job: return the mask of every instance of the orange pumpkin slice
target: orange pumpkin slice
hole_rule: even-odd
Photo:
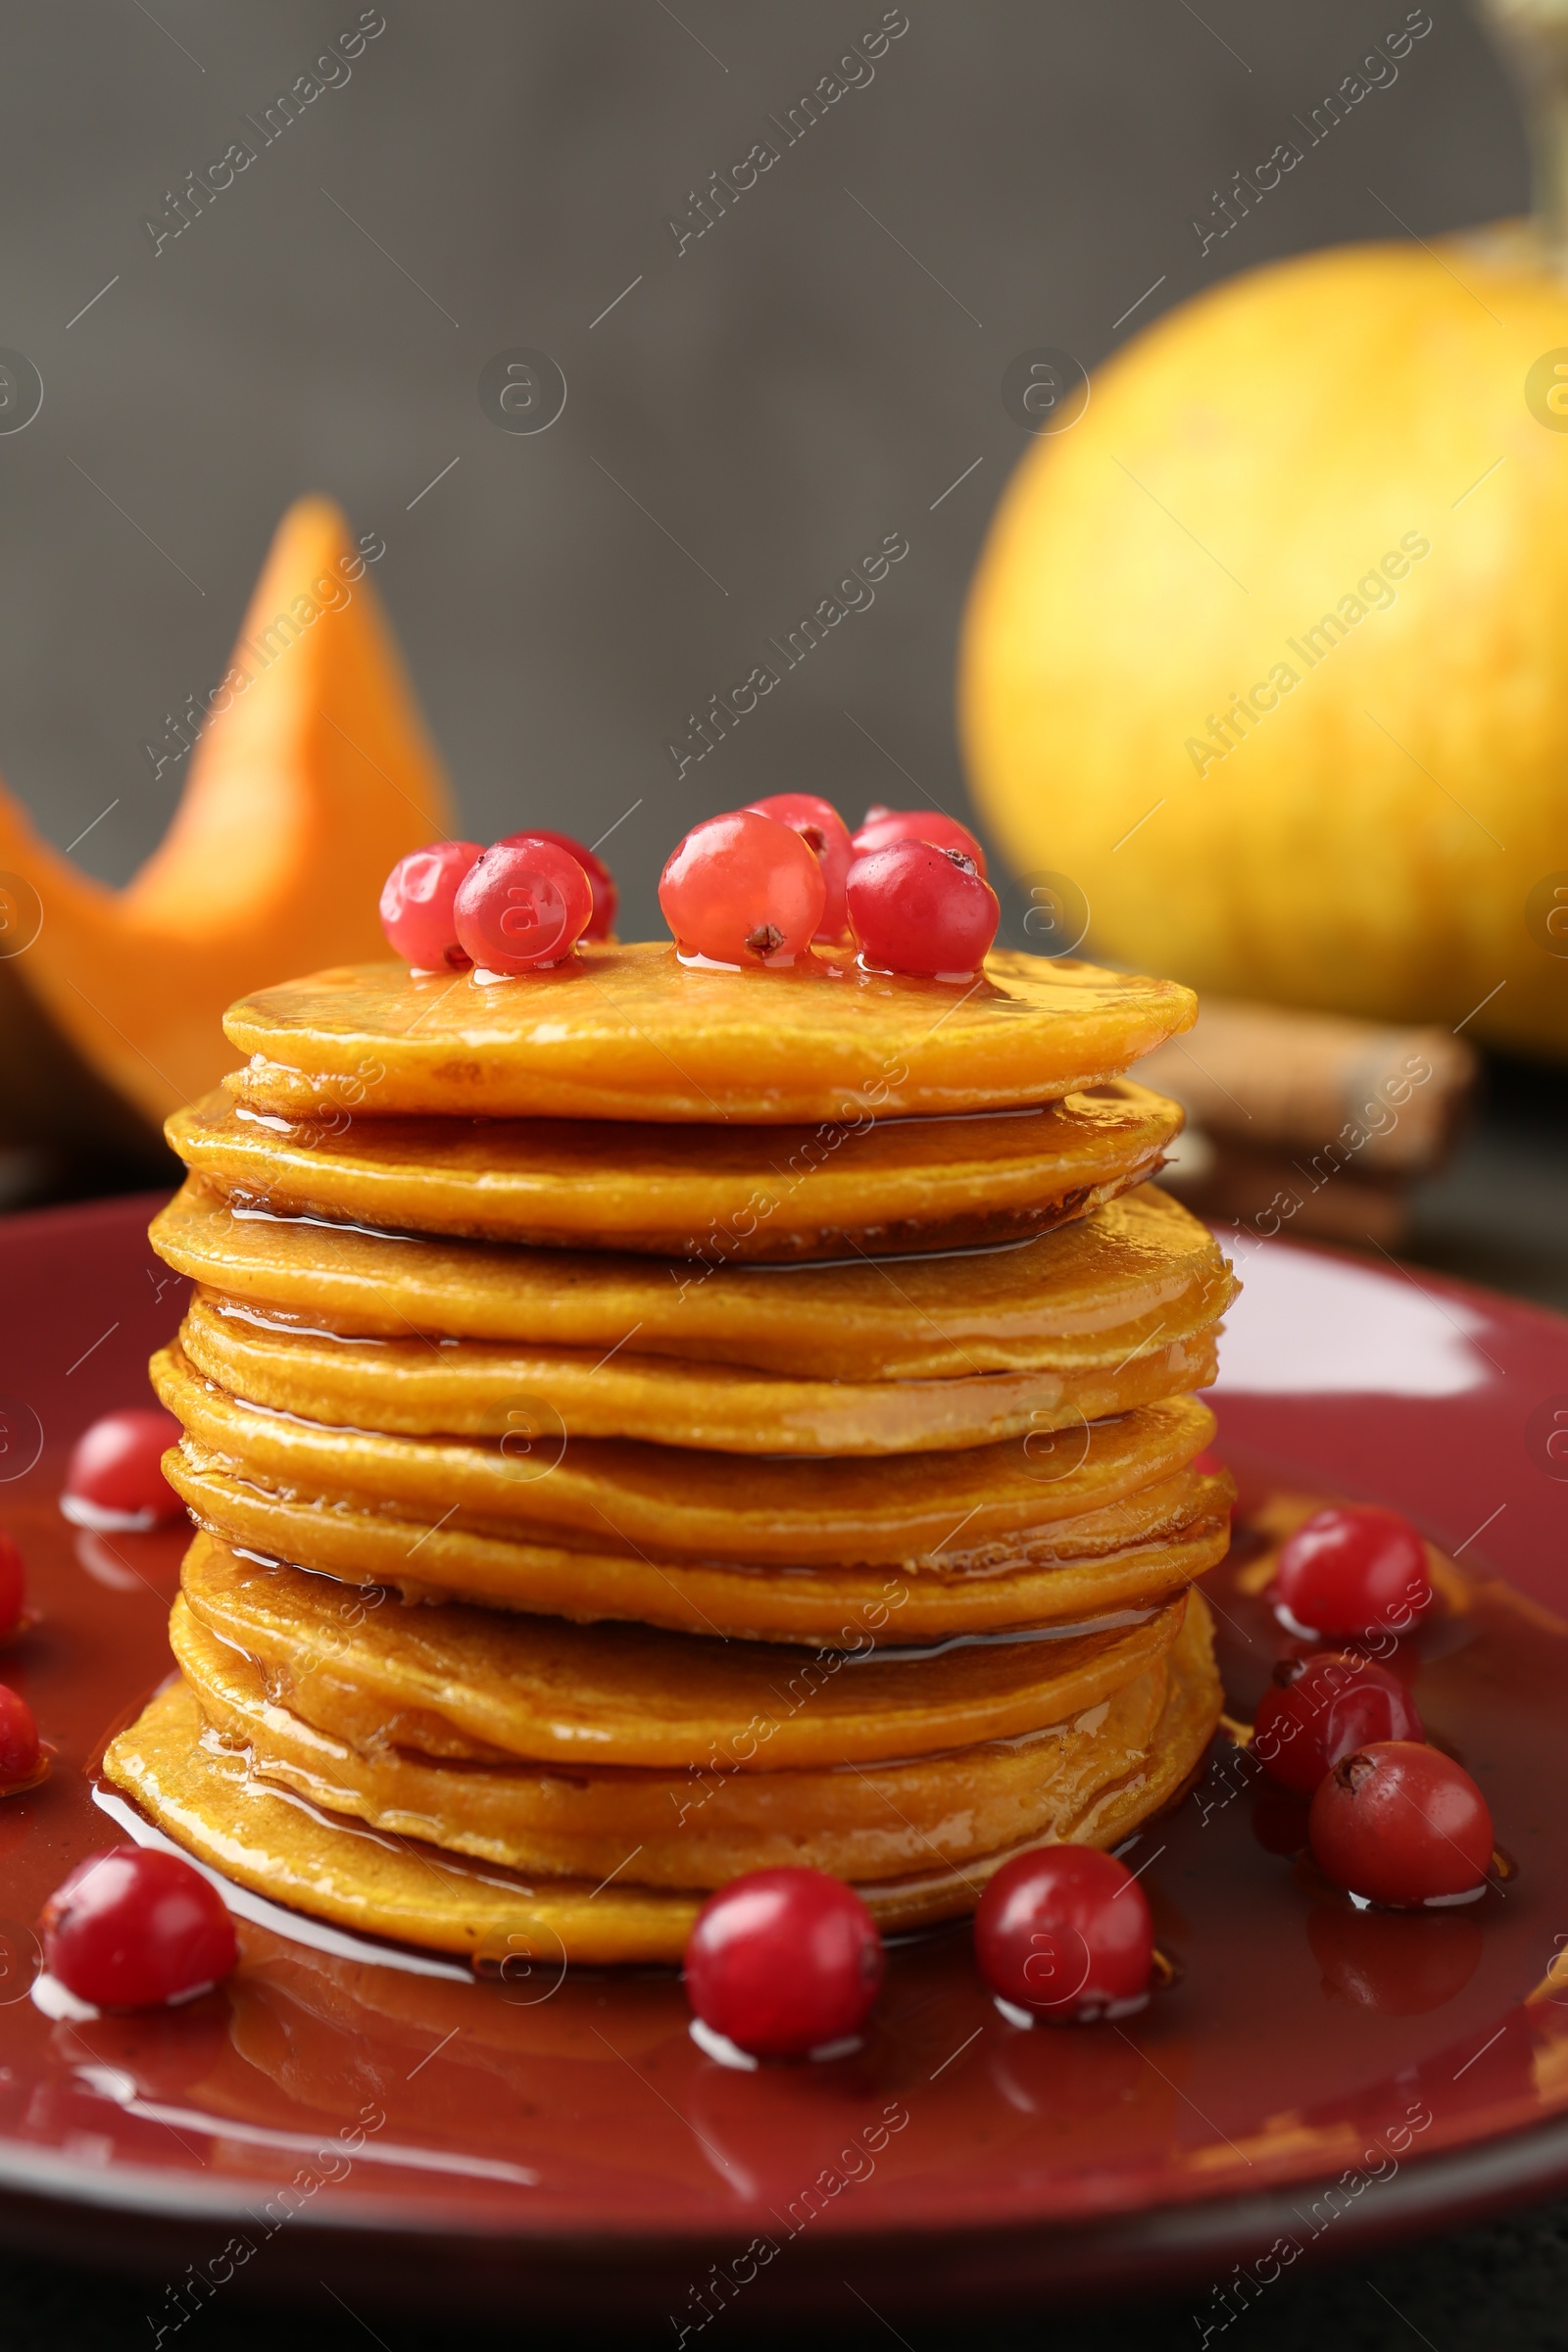
[[[387,1436],[371,1430],[335,1428],[247,1403],[198,1375],[176,1345],[154,1357],[150,1371],[159,1396],[200,1444],[267,1483],[358,1497],[432,1523],[445,1515],[510,1532],[550,1530],[595,1546],[662,1557],[792,1566],[893,1564],[940,1551],[961,1534],[971,1547],[1109,1502],[1186,1465],[1209,1440],[1214,1417],[1193,1397],[1177,1397],[1073,1430],[960,1450],[856,1459],[769,1459],[606,1439],[569,1440],[545,1397],[519,1396],[511,1434],[496,1445]]]
[[[240,1477],[220,1458],[188,1439],[165,1457],[165,1472],[201,1526],[253,1556],[400,1592],[407,1600],[451,1599],[589,1623],[629,1620],[684,1633],[849,1648],[872,1635],[914,1643],[1148,1606],[1180,1590],[1225,1556],[1229,1535],[1230,1481],[1185,1469],[1110,1503],[1001,1544],[965,1551],[961,1540],[937,1559],[892,1570],[819,1566],[810,1571],[655,1561],[635,1554],[581,1550],[439,1521],[408,1520],[362,1502]]]
[[[834,1764],[740,1772],[707,1766],[698,1772],[575,1764],[566,1772],[479,1753],[434,1755],[401,1736],[407,1718],[394,1716],[386,1737],[365,1736],[362,1709],[343,1720],[299,1701],[303,1687],[272,1659],[254,1658],[213,1633],[192,1606],[179,1602],[170,1628],[173,1652],[206,1719],[223,1741],[248,1752],[253,1771],[327,1809],[515,1870],[605,1879],[633,1854],[639,1883],[680,1888],[717,1886],[750,1869],[804,1865],[860,1881],[896,1878],[940,1861],[959,1866],[1008,1844],[1075,1837],[1110,1792],[1145,1766],[1169,1688],[1169,1660],[1162,1654],[1106,1696],[1028,1735],[846,1770]]]
[[[870,1263],[776,1269],[676,1265],[626,1255],[492,1248],[234,1214],[222,1200],[192,1181],[155,1219],[150,1235],[160,1255],[179,1272],[299,1328],[396,1339],[415,1333],[590,1350],[595,1360],[633,1335],[638,1352],[744,1366],[808,1380],[874,1381],[1046,1370],[1063,1373],[1113,1368],[1139,1348],[1196,1336],[1226,1310],[1237,1286],[1208,1230],[1165,1193],[1146,1186],[1030,1245],[984,1252],[906,1257],[893,1267]]]
[[[522,1876],[330,1809],[289,1787],[270,1785],[239,1750],[214,1746],[194,1691],[179,1681],[164,1690],[107,1750],[105,1772],[150,1819],[199,1859],[251,1890],[351,1931],[466,1956],[493,1970],[523,1957],[558,1965],[678,1962],[706,1888],[648,1887],[622,1872],[608,1886],[591,1876]],[[1207,1615],[1196,1598],[1170,1655],[1165,1702],[1140,1766],[1110,1788],[1072,1832],[1081,1842],[1111,1848],[1175,1797],[1200,1762],[1221,1705]],[[865,1882],[860,1890],[885,1933],[958,1917],[972,1910],[987,1879],[1019,1848],[1013,1845],[956,1866],[936,1861],[899,1877]]]
[[[982,1374],[951,1380],[863,1383],[789,1380],[745,1369],[640,1354],[633,1344],[597,1358],[585,1350],[525,1350],[473,1341],[350,1341],[270,1325],[258,1310],[202,1295],[184,1317],[179,1344],[196,1370],[245,1400],[343,1429],[368,1425],[384,1434],[504,1439],[515,1429],[519,1396],[544,1398],[568,1438],[628,1438],[678,1446],[768,1455],[875,1455],[966,1447],[1066,1428],[1208,1386],[1217,1377],[1214,1325],[1189,1339],[1135,1348],[1119,1366],[1081,1371]]]
[[[1107,1078],[1197,1019],[1197,1000],[1181,984],[1007,953],[993,954],[983,976],[963,985],[865,973],[848,952],[820,953],[791,971],[728,972],[685,966],[669,944],[584,947],[563,966],[484,986],[471,973],[415,978],[402,964],[348,966],[263,991],[232,1005],[223,1027],[250,1064],[224,1083],[249,1109],[295,1118],[400,1115],[779,1124],[994,1110],[1056,1098]]]
[[[335,505],[314,498],[294,505],[279,527],[191,762],[184,792],[165,841],[122,892],[101,886],[37,838],[20,809],[0,793],[0,869],[21,880],[21,921],[41,907],[41,929],[8,969],[95,1072],[153,1122],[216,1085],[227,1061],[220,1017],[237,994],[308,959],[371,956],[381,949],[376,898],[389,867],[406,853],[445,834],[451,814],[446,785],[404,676],[366,561]]]
[[[361,1118],[334,1132],[327,1124],[278,1125],[217,1095],[169,1121],[168,1139],[187,1165],[240,1207],[302,1212],[373,1226],[544,1246],[625,1250],[725,1262],[853,1255],[1028,1238],[1095,1207],[1154,1171],[1183,1120],[1178,1105],[1132,1084],[1118,1082],[1022,1112],[811,1128],[692,1128],[601,1121]]]

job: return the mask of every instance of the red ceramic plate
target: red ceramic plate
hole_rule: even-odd
[[[32,1998],[39,1905],[78,1856],[126,1834],[95,1801],[87,1771],[108,1731],[169,1671],[163,1626],[182,1544],[178,1533],[108,1540],[71,1530],[54,1508],[66,1448],[97,1412],[143,1397],[143,1360],[178,1318],[180,1289],[145,1247],[146,1200],[48,1212],[0,1226],[0,1518],[25,1544],[40,1620],[0,1661],[60,1751],[50,1784],[0,1805],[0,2229],[29,2249],[53,2246],[151,2273],[151,2310],[171,2325],[223,2288],[324,2280],[348,2303],[642,2313],[682,2342],[721,2309],[846,2313],[856,2296],[886,2320],[1071,2291],[1188,2283],[1204,2324],[1219,2326],[1294,2263],[1545,2191],[1568,2179],[1568,1968],[1560,2006],[1553,1966],[1568,1926],[1568,1323],[1437,1280],[1271,1244],[1252,1251],[1224,1353],[1220,1448],[1243,1480],[1245,1516],[1278,1490],[1369,1496],[1403,1508],[1480,1579],[1471,1609],[1428,1627],[1411,1657],[1423,1717],[1483,1783],[1516,1875],[1473,1910],[1405,1918],[1353,1911],[1294,1859],[1301,1823],[1221,1745],[1202,1784],[1133,1850],[1180,1980],[1124,2026],[1020,2032],[983,1994],[961,1928],[897,1948],[873,2038],[858,2055],[823,2065],[735,2073],[696,2049],[672,1974],[540,1976],[506,1988],[347,1939],[304,1941],[284,1915],[245,1919],[243,1966],[229,1985],[183,2010],[141,2019],[51,2020]],[[1218,1583],[1232,1711],[1247,1715],[1285,1639],[1231,1570]]]

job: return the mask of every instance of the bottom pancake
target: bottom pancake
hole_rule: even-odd
[[[677,1961],[706,1889],[702,1884],[661,1887],[629,1879],[638,1858],[634,1804],[619,1839],[613,1884],[597,1884],[591,1864],[568,1876],[519,1875],[488,1859],[470,1859],[433,1841],[433,1821],[416,1837],[324,1808],[313,1791],[329,1786],[341,1805],[354,1794],[347,1785],[317,1777],[311,1796],[284,1785],[286,1730],[263,1698],[259,1710],[262,1744],[231,1748],[204,1718],[193,1690],[183,1683],[168,1686],[109,1749],[103,1769],[163,1829],[198,1858],[263,1895],[341,1926],[499,1965],[509,1956],[588,1964]],[[858,1882],[873,1915],[886,1931],[929,1924],[971,1911],[987,1880],[1019,1847],[1069,1837],[1100,1847],[1111,1847],[1180,1792],[1201,1758],[1221,1704],[1207,1609],[1196,1593],[1162,1671],[1165,1688],[1143,1743],[1098,1784],[1082,1783],[1083,1802],[994,1850],[949,1862],[937,1838],[952,1832],[940,1817],[927,1827],[929,1867]],[[1015,1742],[964,1751],[983,1780],[988,1766],[1016,1788]],[[694,1774],[685,1783],[694,1816],[677,1830],[698,1850],[705,1791],[718,1776]],[[750,1846],[741,1818],[734,1823],[736,1869],[754,1868],[769,1826],[757,1820]],[[325,1742],[299,1725],[313,1748],[309,1774],[318,1772]],[[998,1820],[1023,1818],[1015,1799],[997,1808]]]
[[[1097,1615],[1160,1601],[1217,1563],[1228,1547],[1230,1477],[1186,1467],[1118,1500],[972,1553],[959,1545],[921,1569],[760,1568],[680,1562],[566,1548],[449,1520],[446,1525],[374,1508],[362,1499],[269,1484],[188,1439],[164,1457],[164,1470],[200,1526],[250,1554],[291,1563],[351,1583],[396,1590],[409,1599],[461,1600],[583,1623],[633,1621],[682,1632],[819,1646],[851,1646],[877,1633],[908,1642]]]

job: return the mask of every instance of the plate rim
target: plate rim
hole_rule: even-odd
[[[973,2292],[983,2273],[992,2309],[1041,2290],[1138,2301],[1201,2283],[1212,2269],[1261,2255],[1301,2221],[1298,2206],[1331,2187],[1339,2175],[1329,2174],[1246,2194],[1164,2199],[1125,2212],[941,2229],[926,2222],[828,2223],[803,2245],[792,2239],[778,2251],[792,2254],[779,2278],[768,2270],[768,2303],[782,2312],[814,2310],[824,2278],[851,2264],[877,2275],[880,2293],[901,2311],[930,2310],[930,2297]],[[273,2231],[290,2258],[269,2263],[269,2288],[318,2277],[322,2261],[375,2258],[376,2275],[361,2275],[365,2290],[416,2301],[434,2312],[514,2296],[520,2284],[547,2298],[536,2310],[565,2314],[549,2296],[556,2284],[581,2317],[585,2266],[603,2264],[604,2310],[642,2310],[668,2283],[687,2282],[693,2267],[732,2254],[751,2223],[629,2231],[538,2222],[465,2229],[407,2198],[380,2198],[371,2220],[309,2206],[286,2218],[304,2228]],[[101,2267],[153,2276],[189,2251],[195,2231],[255,2220],[236,2191],[177,2175],[178,2192],[159,2195],[160,2167],[117,2165],[94,2171],[12,2138],[0,2142],[0,2242],[22,2252],[68,2252]],[[1467,2225],[1568,2186],[1568,2115],[1405,2163],[1377,2197],[1342,2209],[1298,2250],[1312,2264],[1413,2239],[1452,2219]],[[481,2259],[481,2274],[455,2296],[440,2255]],[[81,2242],[84,2210],[113,2222],[107,2241]]]

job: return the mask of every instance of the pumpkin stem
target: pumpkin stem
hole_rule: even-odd
[[[1542,240],[1560,270],[1568,275],[1568,0],[1478,0],[1478,13],[1492,28],[1520,94],[1526,118],[1531,156],[1534,215]]]

